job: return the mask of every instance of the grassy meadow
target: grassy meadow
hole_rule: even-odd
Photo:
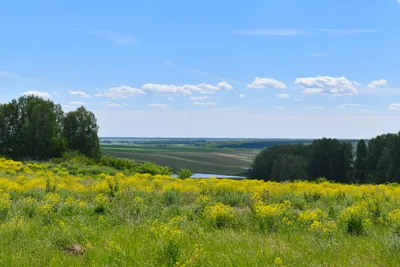
[[[60,164],[23,163],[0,158],[0,266],[400,266],[400,188],[397,184],[377,185],[342,185],[321,180],[315,183],[307,182],[276,183],[251,180],[238,181],[223,179],[189,179],[183,180],[160,175],[118,173],[114,175],[73,175]]]
[[[140,162],[150,161],[163,166],[168,166],[177,171],[182,168],[189,169],[194,172],[230,175],[238,175],[243,173],[244,169],[249,167],[258,150],[236,150],[230,149],[208,148],[181,145],[160,147],[141,145],[129,145],[114,144],[110,145],[102,145],[101,148],[104,154],[112,155],[118,157],[131,159]]]

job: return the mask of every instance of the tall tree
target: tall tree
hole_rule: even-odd
[[[33,159],[37,160],[60,156],[63,151],[64,145],[61,135],[58,134],[58,128],[56,114],[56,110],[62,108],[50,101],[34,96],[22,96],[18,100],[14,100],[10,103],[0,106],[0,139],[1,153],[17,159]]]
[[[362,183],[366,182],[367,180],[368,170],[369,164],[368,166],[369,154],[368,149],[366,144],[364,140],[360,140],[357,144],[356,156],[354,166],[354,178],[355,182]]]
[[[99,126],[97,124],[97,120],[95,116],[92,112],[88,111],[82,106],[75,111],[67,113],[64,119],[63,128],[63,136],[67,141],[69,149],[76,150],[80,151],[87,156],[92,158],[99,159],[101,155],[99,138],[98,135]]]

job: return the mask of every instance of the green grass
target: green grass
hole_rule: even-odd
[[[218,174],[235,175],[242,173],[244,169],[249,167],[257,151],[239,151],[223,149],[211,149],[189,146],[170,146],[163,148],[149,146],[109,145],[102,145],[102,151],[106,154],[113,155],[119,157],[128,158],[137,161],[151,161],[157,164],[172,167],[175,171],[184,168],[189,169],[194,172]]]
[[[46,164],[25,164],[3,160],[0,165],[0,266],[165,266],[169,267],[176,266],[276,266],[316,266],[400,266],[400,206],[398,185],[346,185],[326,182],[322,183],[300,182],[276,183],[251,180],[185,179],[139,174],[125,176],[121,173],[111,176],[105,174],[74,176],[60,165]],[[360,218],[364,228],[357,234],[348,230],[349,218]],[[326,226],[332,221],[335,226],[327,232],[312,228],[316,221]],[[276,225],[269,228],[261,227],[267,220]]]

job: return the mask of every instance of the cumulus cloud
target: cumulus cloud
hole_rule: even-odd
[[[212,94],[218,91],[223,90],[231,90],[234,88],[230,84],[225,81],[223,81],[214,86],[214,85],[203,83],[196,85],[191,85],[187,84],[180,86],[175,85],[155,84],[150,83],[142,86],[141,89],[145,92],[159,93],[168,94],[179,94],[190,95],[194,92],[198,92],[202,94]]]
[[[324,91],[324,89],[316,88],[307,88],[302,92],[305,94],[316,94],[320,93]]]
[[[245,98],[245,94],[240,94],[240,98]]]
[[[135,44],[137,41],[137,39],[133,36],[132,35],[123,33],[110,31],[102,30],[89,30],[89,33],[96,36],[105,38],[117,44],[122,45],[128,45]]]
[[[278,98],[290,98],[290,95],[285,93],[281,93],[283,94],[276,94]]]
[[[325,29],[313,28],[293,29],[277,28],[279,29],[263,28],[256,28],[254,29],[235,29],[232,33],[236,35],[248,35],[265,36],[263,35],[270,36],[297,36],[304,35],[327,34],[343,34],[347,35],[352,34],[373,33],[377,31],[374,29]]]
[[[121,107],[121,105],[117,103],[105,101],[104,102],[100,102],[106,106],[111,107]]]
[[[247,85],[247,88],[268,88],[285,89],[286,87],[287,86],[283,83],[277,80],[270,78],[264,78],[256,77],[252,83]]]
[[[390,110],[400,110],[400,103],[393,103],[389,105],[388,108]]]
[[[326,107],[320,106],[309,106],[305,108],[309,109],[323,109]]]
[[[348,107],[360,107],[360,104],[343,104],[343,106]]]
[[[196,101],[201,100],[205,100],[209,98],[208,96],[201,96],[197,97],[190,97],[191,100]]]
[[[16,79],[20,78],[20,76],[16,74],[4,71],[0,71],[0,77],[11,78]]]
[[[85,102],[75,101],[69,102],[70,105],[77,105],[82,106],[86,104]]]
[[[303,93],[306,94],[329,93],[337,96],[344,95],[350,95],[357,94],[358,92],[354,85],[352,81],[350,81],[344,77],[340,77],[318,76],[318,77],[296,78],[295,83],[303,87],[304,89]]]
[[[170,97],[169,96],[168,100],[173,101],[174,101],[174,98]]]
[[[69,105],[63,105],[62,107],[65,109],[73,109],[73,107]]]
[[[90,98],[90,94],[89,96],[87,93],[80,91],[71,91],[70,89],[69,93],[70,95],[74,95],[79,96],[85,98]]]
[[[167,109],[169,105],[170,104],[159,104],[151,103],[153,104],[148,104],[148,106],[153,107],[159,108],[162,109]]]
[[[196,101],[192,103],[195,105],[208,106],[213,105],[217,105],[217,103],[215,102],[200,102]]]
[[[93,96],[102,97],[107,97],[112,99],[125,98],[126,98],[138,95],[139,94],[145,94],[145,92],[143,90],[135,88],[131,88],[133,87],[122,85],[124,86],[114,87],[104,91],[103,93],[98,93]]]
[[[383,79],[379,80],[376,80],[372,81],[369,85],[368,83],[368,88],[374,88],[387,86],[388,84],[387,80]]]
[[[28,91],[21,94],[24,96],[37,96],[43,98],[51,98],[52,96],[48,92],[38,91]]]

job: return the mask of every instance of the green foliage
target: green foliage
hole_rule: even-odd
[[[351,167],[353,159],[352,151],[352,147],[350,143],[344,143],[334,139],[325,139],[314,140],[311,145],[304,145],[300,144],[294,145],[287,145],[271,147],[262,150],[255,158],[248,173],[248,178],[278,181],[299,180],[315,180],[321,177],[326,177],[327,179],[339,182],[350,182],[352,178],[351,175]]]
[[[132,160],[119,158],[107,155],[103,156],[102,156],[99,163],[101,166],[105,166],[117,169],[118,170],[132,170],[137,166]]]
[[[100,147],[98,135],[98,128],[94,114],[81,107],[77,111],[71,112],[65,115],[60,105],[54,103],[50,100],[45,100],[35,96],[22,96],[17,100],[13,100],[9,103],[0,105],[0,153],[15,159],[34,160],[46,160],[56,157],[60,157],[66,150],[76,150],[81,152],[86,156],[97,159],[100,157]]]
[[[177,173],[178,177],[178,178],[183,179],[190,178],[193,174],[190,170],[186,169],[182,169]]]
[[[161,166],[151,162],[146,162],[136,166],[134,170],[137,173],[146,173],[154,175],[158,174],[165,175],[171,175],[172,173],[171,169],[169,167]]]
[[[67,113],[63,120],[63,130],[62,132],[63,136],[67,142],[70,149],[75,150],[81,151],[84,155],[98,160],[101,156],[100,145],[98,134],[99,127],[97,124],[97,120],[95,116],[92,112],[88,111],[83,107],[81,107],[74,111]]]
[[[368,157],[369,155],[367,146],[364,140],[360,140],[357,144],[357,148],[355,161],[354,166],[355,171],[354,178],[355,182],[362,183],[367,182],[368,164]]]

